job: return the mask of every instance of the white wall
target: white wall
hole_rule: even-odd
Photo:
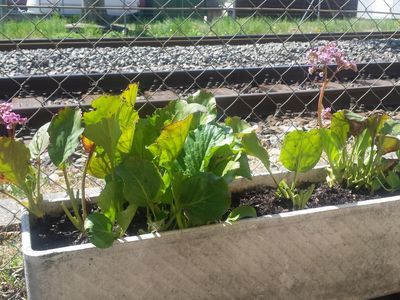
[[[384,19],[400,18],[400,0],[359,0],[358,3],[358,9],[357,7],[358,12],[357,17],[362,18],[368,19],[372,18],[377,19],[381,19],[386,18]]]

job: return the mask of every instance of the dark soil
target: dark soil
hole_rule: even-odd
[[[260,188],[250,190],[239,193],[232,193],[232,207],[237,207],[243,205],[249,205],[255,208],[258,216],[281,213],[293,210],[293,206],[290,200],[282,198],[278,198],[275,194],[276,190],[267,188],[260,187]],[[331,188],[324,184],[318,184],[316,187],[310,200],[307,204],[305,208],[313,208],[332,205],[337,205],[360,201],[382,197],[382,193],[371,195],[365,191],[354,191],[341,187],[335,187]]]
[[[44,250],[87,243],[89,242],[88,237],[82,235],[80,231],[76,229],[69,219],[68,219],[64,213],[61,217],[46,216],[41,219],[36,219],[33,225],[31,225],[31,239],[32,249],[37,250]],[[131,224],[127,231],[127,235],[135,235],[144,231],[147,227],[146,220],[142,211],[138,210],[137,214],[135,217],[135,222]],[[95,211],[97,207],[92,207],[90,211]]]
[[[72,224],[66,216],[62,215],[61,217],[51,217],[47,216],[41,220],[37,220],[32,226],[31,230],[32,246],[33,250],[43,250],[80,244],[87,243],[88,239],[81,234]],[[232,208],[244,205],[252,205],[256,210],[258,216],[269,214],[275,214],[294,210],[290,200],[275,197],[275,189],[263,188],[259,188],[232,194]],[[332,205],[336,205],[377,198],[388,195],[385,192],[372,195],[364,191],[354,191],[340,187],[330,188],[324,184],[320,184],[316,186],[311,199],[305,208],[312,208]],[[145,212],[138,210],[138,214],[135,218],[135,222],[130,227],[127,232],[128,235],[135,235],[146,230],[147,226],[145,216]]]
[[[31,227],[31,237],[32,249],[37,250],[44,250],[61,247],[80,244],[88,242],[87,238],[82,236],[82,234],[77,230],[66,216],[64,213],[61,217],[44,216],[44,218],[35,220],[35,223]]]

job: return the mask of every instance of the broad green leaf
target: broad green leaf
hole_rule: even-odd
[[[176,121],[179,121],[186,118],[189,115],[195,112],[196,110],[192,112],[190,108],[188,108],[188,103],[183,100],[175,100],[169,102],[167,106],[160,108],[156,109],[152,115],[147,118],[149,123],[148,125],[151,125],[153,131],[156,136],[158,136],[162,129],[164,127]]]
[[[385,179],[386,181],[389,185],[391,189],[392,190],[394,191],[399,189],[400,187],[400,179],[399,175],[395,172],[393,171],[389,171],[388,174]]]
[[[120,209],[123,205],[123,197],[122,192],[123,186],[122,181],[114,181],[108,178],[107,178],[105,186],[101,192],[98,198],[98,205],[104,215],[113,223],[115,220],[116,214]]]
[[[376,113],[369,116],[366,121],[367,121],[367,128],[372,138],[375,139],[376,136],[381,129],[384,125],[386,121],[390,119],[390,117],[389,116],[385,114],[380,114]]]
[[[225,124],[233,129],[233,133],[238,134],[248,134],[254,131],[254,127],[253,129],[247,122],[243,120],[239,117],[235,116],[236,117],[227,117],[225,121]]]
[[[233,140],[233,137],[226,128],[217,125],[207,124],[199,127],[188,135],[183,151],[179,158],[179,162],[187,175],[192,175],[198,172],[206,171],[210,160],[219,147],[232,144]]]
[[[172,122],[180,121],[187,118],[190,115],[197,113],[203,113],[207,112],[207,110],[203,105],[196,103],[190,103],[190,104],[185,101],[181,100],[176,100],[172,102],[171,102],[169,106],[171,110],[173,117],[171,120]]]
[[[218,176],[224,176],[224,174],[229,171],[229,169],[234,166],[228,164],[231,162],[235,163],[237,168],[239,167],[239,163],[237,162],[239,158],[240,154],[238,151],[234,151],[230,145],[223,145],[216,150],[210,160],[208,166],[208,171],[213,173]]]
[[[237,170],[235,175],[237,176],[241,176],[250,180],[252,177],[251,170],[249,165],[249,161],[247,155],[247,154],[242,152],[240,157],[239,160],[240,168]]]
[[[350,110],[348,110],[344,109],[346,110],[342,110],[344,114],[346,120],[349,121],[349,120],[352,121],[359,123],[364,123],[366,121],[366,117],[362,115],[356,113]]]
[[[288,170],[298,172],[304,172],[309,170],[313,168],[318,162],[320,158],[322,151],[322,145],[320,135],[318,129],[314,129],[309,131],[303,131],[297,130],[287,133],[284,138],[282,147],[280,155],[280,161]]]
[[[139,119],[137,124],[136,124],[131,151],[130,154],[132,156],[141,159],[147,159],[151,160],[153,156],[149,150],[148,150],[147,146],[151,145],[158,137],[159,131],[155,130],[150,120],[148,119]]]
[[[321,140],[324,151],[327,156],[329,163],[332,168],[341,168],[345,162],[344,159],[346,159],[346,151],[347,151],[346,147],[347,143],[342,137],[331,129],[325,128],[321,128],[320,131]],[[347,127],[349,125],[346,123]]]
[[[224,179],[211,173],[200,173],[188,178],[181,183],[177,204],[179,210],[183,212],[191,225],[200,225],[221,219],[230,206],[230,194],[228,186]]]
[[[364,160],[366,156],[369,152],[372,139],[370,134],[368,130],[364,129],[357,137],[355,141],[355,145],[353,146],[355,150],[357,160],[359,164],[359,165],[364,163]]]
[[[168,106],[161,109],[157,109],[151,116],[144,119],[139,119],[136,125],[134,134],[133,139],[132,147],[130,153],[131,156],[142,159],[152,159],[153,155],[148,149],[147,147],[154,143],[161,133],[162,129],[172,123],[175,117],[175,109],[176,101],[171,101]]]
[[[127,159],[118,167],[117,172],[124,182],[124,187],[123,191],[126,199],[129,203],[141,207],[147,207],[157,201],[157,199],[163,188],[163,180],[157,168],[152,162],[144,160],[134,159]]]
[[[394,120],[390,119],[387,119],[381,128],[379,134],[378,144],[377,145],[379,150],[384,154],[400,150],[400,123]]]
[[[374,192],[382,188],[381,180],[378,179],[378,177],[375,177],[370,188],[372,189],[370,190]]]
[[[234,208],[228,216],[226,221],[232,223],[244,218],[250,218],[257,217],[257,214],[255,208],[251,206],[245,205],[243,206],[242,206]]]
[[[83,119],[86,125],[85,136],[97,144],[103,147],[111,160],[113,160],[117,149],[121,152],[128,153],[131,151],[135,129],[135,125],[138,119],[138,114],[134,107],[136,100],[137,88],[138,88],[136,84],[132,84],[119,96],[104,96],[97,99],[92,103],[94,110],[84,114]]]
[[[345,146],[348,139],[350,128],[350,126],[347,120],[346,121],[345,111],[342,110],[333,114],[332,116],[330,128],[331,132],[332,132],[331,136],[334,141],[337,148],[340,149]]]
[[[95,147],[95,151],[92,156],[89,163],[88,170],[89,174],[98,178],[105,178],[111,171],[111,164],[109,159],[103,148],[99,146]],[[114,158],[115,163],[116,162],[118,161],[118,156]]]
[[[177,172],[165,172],[162,177],[163,179],[163,186],[164,184],[163,190],[160,197],[160,203],[168,204],[172,204],[174,200],[175,196],[175,194],[174,193],[178,191],[182,181],[185,180],[185,176],[184,176],[183,172],[175,171]]]
[[[136,102],[136,98],[138,89],[138,84],[130,84],[127,90],[126,90],[120,95],[122,102],[120,108],[118,112],[119,124],[121,132],[121,136],[119,139],[117,147],[120,152],[124,153],[128,153],[131,151],[134,135],[135,130],[135,126],[139,119],[138,113],[134,107]]]
[[[149,122],[149,126],[150,124],[152,128],[157,137],[161,131],[162,128],[167,125],[173,122],[174,119],[176,115],[175,109],[176,103],[175,101],[171,101],[168,105],[162,108],[157,108],[151,116],[147,118]]]
[[[206,108],[206,112],[200,114],[199,121],[199,125],[202,124],[206,124],[216,120],[217,116],[217,111],[216,102],[215,98],[213,94],[204,90],[199,90],[191,96],[189,96],[187,100],[189,104],[194,103],[200,104]]]
[[[45,152],[49,144],[49,136],[47,131],[50,124],[50,122],[47,123],[40,127],[33,137],[29,145],[30,154],[32,159],[38,159],[42,153],[43,154]]]
[[[119,126],[119,121],[118,116],[114,115],[106,119],[102,119],[98,122],[86,126],[84,133],[85,136],[94,142],[97,146],[101,146],[105,151],[109,157],[112,162],[113,162],[115,154],[119,139],[122,133]]]
[[[5,137],[0,137],[0,182],[6,182],[14,184],[20,186],[24,186],[26,177],[29,171],[30,161],[30,153],[28,149],[23,142],[17,141],[11,138]]]
[[[95,110],[88,112],[84,113],[83,120],[86,126],[98,123],[103,119],[108,119],[117,113],[119,109],[121,104],[121,100],[119,96],[104,95],[94,100],[91,105]]]
[[[325,154],[327,155],[328,160],[332,167],[333,167],[339,163],[341,155],[340,146],[339,148],[337,140],[333,137],[331,129],[323,128],[320,129],[321,140]]]
[[[160,197],[160,203],[169,204],[169,205],[173,203],[174,194],[173,196],[172,192],[172,188],[169,186],[168,185],[164,192]]]
[[[136,213],[138,207],[136,205],[130,204],[125,210],[121,211],[118,212],[116,216],[117,220],[118,225],[119,224],[121,228],[123,233],[125,233],[132,221]]]
[[[133,109],[135,108],[124,105],[119,112],[119,124],[121,132],[121,135],[118,141],[117,147],[120,152],[125,153],[129,153],[131,150],[134,138],[135,126],[139,118],[138,112]]]
[[[81,124],[81,113],[79,110],[75,110],[71,108],[66,108],[59,112],[59,114],[54,117],[51,122],[48,129],[49,139],[50,143],[48,149],[49,156],[53,163],[57,166],[64,164],[67,160],[74,152],[80,141],[79,138],[83,131]]]
[[[250,132],[252,133],[245,134],[243,135],[242,140],[241,142],[245,151],[247,155],[253,156],[259,159],[268,170],[270,167],[270,163],[268,151],[263,147],[255,132]]]
[[[342,152],[345,151],[350,129],[350,126],[345,116],[345,111],[341,111],[337,112],[332,115],[331,124],[329,129],[325,128],[321,128],[320,132],[323,148],[328,158],[330,164],[333,168],[338,165],[342,163]]]
[[[129,84],[128,88],[120,95],[120,98],[127,104],[133,108],[135,106],[136,102],[137,95],[138,89],[138,84],[134,83],[133,84]]]
[[[98,213],[91,213],[86,219],[84,225],[85,229],[88,233],[89,241],[99,248],[106,248],[111,247],[114,241],[113,226],[111,221],[107,217],[102,214]]]
[[[213,173],[218,176],[224,177],[228,182],[232,181],[236,176],[242,176],[246,178],[251,179],[251,173],[250,168],[248,164],[247,156],[241,151],[235,150],[229,145],[223,145],[216,150],[210,160],[207,169],[208,171]]]
[[[169,164],[177,158],[182,149],[188,134],[190,127],[192,119],[192,115],[189,115],[186,119],[170,124],[163,128],[160,135],[154,143],[147,148],[152,152],[154,156],[158,158],[160,166],[165,166]]]
[[[333,114],[331,120],[330,128],[320,128],[320,133],[323,149],[328,159],[330,166],[328,173],[327,181],[330,186],[338,182],[342,182],[343,173],[347,158],[347,148],[348,140],[349,136],[350,126],[348,122],[345,117],[345,111],[342,110]]]

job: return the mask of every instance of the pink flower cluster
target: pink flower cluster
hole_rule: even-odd
[[[337,67],[336,72],[338,72],[341,70],[346,70],[350,69],[356,72],[357,70],[357,66],[356,64],[345,59],[343,51],[338,48],[335,42],[328,42],[323,46],[321,46],[316,49],[311,50],[307,53],[307,57],[311,65],[308,70],[310,74],[314,74],[317,70],[321,70],[329,64],[336,63]],[[322,71],[319,75],[322,77],[324,75]]]
[[[330,107],[326,107],[328,108],[324,108],[321,115],[322,115],[322,119],[325,120],[330,120],[332,117],[332,112]]]
[[[0,123],[1,123],[7,126],[5,127],[10,130],[14,128],[17,124],[23,125],[27,122],[27,118],[24,118],[17,114],[12,111],[12,107],[10,103],[0,103]]]

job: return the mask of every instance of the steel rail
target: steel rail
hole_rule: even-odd
[[[41,75],[10,77],[0,77],[0,97],[4,99],[20,96],[37,96],[46,95],[61,96],[70,93],[118,93],[125,89],[128,84],[134,82],[139,82],[141,90],[155,90],[162,86],[170,88],[189,87],[194,89],[205,88],[211,83],[218,83],[231,84],[246,83],[258,85],[268,81],[272,81],[290,85],[312,79],[308,73],[308,65],[301,65],[297,66],[280,66],[260,68],[246,68],[199,70],[192,70],[149,72],[113,73],[100,73],[61,75]],[[399,78],[400,62],[394,63],[372,63],[358,64],[359,72],[343,71],[336,76],[339,80],[346,81],[354,80],[357,76],[367,78]]]
[[[20,49],[45,49],[68,48],[83,48],[110,47],[114,48],[126,46],[132,47],[136,46],[140,47],[145,46],[157,47],[176,46],[211,45],[222,45],[226,44],[233,45],[237,45],[271,43],[279,43],[292,41],[303,42],[307,42],[319,40],[348,40],[357,39],[361,40],[374,39],[396,39],[400,38],[400,31],[385,31],[383,32],[365,32],[321,33],[287,34],[283,34],[271,35],[267,34],[263,35],[240,35],[195,37],[197,36],[163,37],[140,37],[112,38],[101,38],[79,39],[68,38],[60,39],[28,39],[0,40],[0,51],[8,51]]]

